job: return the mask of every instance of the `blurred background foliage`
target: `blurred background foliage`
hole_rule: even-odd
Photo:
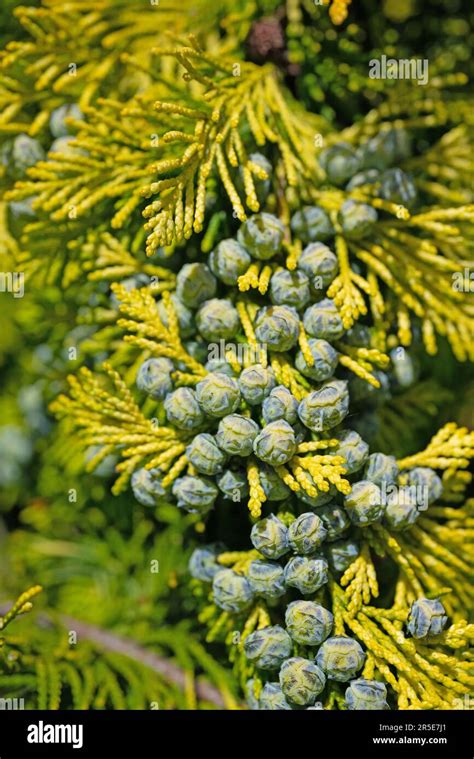
[[[24,696],[29,707],[149,708],[154,701],[162,708],[199,706],[205,709],[223,703],[198,694],[195,677],[215,683],[226,705],[236,704],[234,686],[225,669],[203,649],[195,611],[198,605],[185,570],[191,546],[200,540],[203,526],[198,519],[165,504],[155,509],[144,508],[128,494],[111,497],[113,462],[106,460],[97,474],[84,475],[82,451],[61,430],[48,411],[48,405],[66,386],[66,376],[82,364],[92,368],[104,358],[100,348],[108,332],[91,341],[109,293],[108,284],[79,281],[64,289],[55,285],[26,290],[23,299],[1,292],[0,369],[0,597],[13,600],[26,588],[40,582],[45,589],[34,604],[49,615],[49,623],[31,615],[13,621],[0,652],[0,695]],[[233,2],[216,5],[219,34],[228,49],[253,61],[271,60],[281,67],[290,90],[308,107],[340,127],[346,127],[387,96],[378,82],[372,87],[367,78],[367,61],[380,54],[429,56],[434,74],[472,73],[472,2],[461,0],[353,0],[347,20],[338,29],[312,0]],[[401,457],[422,448],[447,419],[473,427],[474,387],[471,367],[458,364],[443,341],[434,359],[415,347],[412,356],[420,368],[415,383],[374,401],[363,398],[354,413],[353,422],[377,448]],[[67,615],[133,640],[178,663],[187,676],[183,687],[152,671],[140,660],[111,652],[86,639],[71,647],[68,642],[68,626],[60,616]],[[3,0],[0,10],[0,45],[28,37],[13,0]],[[0,208],[0,269],[8,270],[11,236],[3,204]],[[213,516],[231,545],[240,543],[231,506]],[[98,3],[98,13],[117,9],[123,12],[123,3]],[[268,36],[262,33],[262,20],[270,16],[276,21]]]

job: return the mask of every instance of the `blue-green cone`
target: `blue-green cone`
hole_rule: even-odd
[[[212,582],[214,577],[223,567],[218,563],[217,559],[218,555],[224,551],[225,547],[221,544],[216,543],[197,548],[193,551],[188,564],[189,571],[192,577],[201,581],[208,582]]]
[[[168,358],[150,358],[141,365],[138,372],[136,383],[138,388],[154,399],[159,400],[163,400],[173,389],[173,385],[170,374],[175,369],[173,364]]]
[[[313,554],[319,548],[321,544],[326,538],[327,532],[322,521],[319,516],[311,512],[306,512],[297,517],[290,525],[288,529],[288,542],[291,549],[294,553],[301,555]]]
[[[208,476],[212,476],[222,472],[227,461],[227,455],[218,447],[215,437],[207,433],[202,433],[195,436],[190,444],[186,449],[186,455],[188,460],[195,468],[199,472]]]
[[[266,425],[263,429],[256,437],[253,444],[253,449],[256,457],[268,464],[276,467],[285,464],[292,458],[296,451],[296,442],[294,430],[287,422],[282,419]]]
[[[374,483],[367,480],[362,480],[353,484],[351,493],[344,497],[344,506],[351,520],[356,526],[363,527],[379,521],[383,515],[385,507],[380,488]]]
[[[319,241],[324,241],[333,236],[335,231],[328,215],[323,209],[317,206],[304,206],[295,212],[291,218],[290,226],[294,236],[304,244]]]
[[[316,432],[329,429],[341,423],[349,411],[349,396],[347,388],[347,381],[341,380],[329,380],[323,384],[321,388],[308,394],[300,403],[298,409],[298,414],[302,423],[311,430]]]
[[[287,586],[293,587],[297,588],[302,595],[308,595],[314,593],[328,581],[328,565],[325,559],[321,558],[309,558],[305,556],[295,556],[289,560],[284,569],[284,579]]]
[[[256,560],[250,563],[247,575],[247,578],[252,589],[255,594],[271,600],[279,598],[286,593],[283,568],[277,562],[266,560]]]
[[[360,678],[351,682],[346,690],[345,697],[346,705],[349,710],[385,710],[389,709],[386,699],[387,695],[387,690],[385,685],[379,681]]]
[[[199,307],[201,303],[212,298],[215,294],[216,290],[216,279],[206,264],[198,263],[186,263],[180,270],[177,276],[176,285],[176,295],[181,302],[188,308],[195,309]]]
[[[264,686],[260,695],[259,702],[259,710],[291,710],[292,707],[288,704],[279,684],[268,682]]]
[[[249,252],[252,257],[261,260],[267,260],[273,257],[280,252],[281,246],[284,238],[285,228],[282,222],[274,215],[267,213],[260,213],[252,216],[245,222],[241,226],[237,235],[238,242]]]
[[[188,387],[181,387],[169,394],[168,394],[164,402],[164,408],[168,422],[180,430],[194,430],[202,426],[205,420],[203,412],[199,404],[194,390]]]
[[[271,278],[270,283],[270,296],[271,300],[274,305],[287,305],[299,309],[304,308],[310,299],[310,285],[309,280],[306,274],[300,270],[290,271],[286,269],[280,269],[275,272]]]
[[[271,306],[262,308],[258,313],[254,324],[257,341],[267,346],[270,351],[285,352],[292,349],[298,343],[299,331],[299,318],[296,311],[288,306]]]
[[[359,643],[354,639],[344,636],[337,636],[326,639],[317,653],[316,662],[330,680],[334,680],[340,682],[346,682],[353,679],[363,666],[365,659],[365,655],[363,650]]]
[[[162,473],[157,469],[148,470],[144,468],[140,468],[133,473],[131,479],[131,485],[134,496],[142,505],[149,506],[155,506],[161,498],[165,497],[165,491],[161,484]]]
[[[290,656],[292,649],[292,642],[290,637],[286,631],[281,627],[277,625],[263,628],[255,631],[246,637],[244,644],[244,651],[247,658],[252,661],[259,669],[268,670],[274,670],[279,669],[285,660]]]
[[[203,477],[189,476],[190,475],[175,479],[172,489],[172,493],[177,500],[178,507],[190,512],[190,513],[206,514],[213,506],[218,494],[218,489],[212,480]]]
[[[293,657],[285,661],[280,670],[279,678],[281,687],[284,694],[290,702],[299,706],[306,706],[314,704],[317,697],[325,687],[326,677],[320,668],[313,662],[307,659],[300,657]]]
[[[252,453],[253,447],[253,443],[259,431],[258,425],[252,419],[236,414],[230,414],[220,420],[216,436],[217,443],[221,449],[230,455],[243,457],[247,457]]]
[[[355,430],[344,430],[338,433],[339,445],[330,451],[335,455],[342,456],[345,460],[344,468],[347,474],[352,474],[361,469],[367,459],[369,450],[369,446]]]
[[[330,343],[323,339],[309,338],[308,343],[309,349],[313,359],[313,364],[309,366],[301,350],[296,353],[295,365],[300,373],[316,382],[321,382],[332,377],[337,366],[339,357],[338,352],[334,349]]]
[[[247,579],[230,569],[223,569],[214,575],[212,589],[214,602],[220,608],[227,612],[238,613],[246,610],[250,605],[255,597]]]
[[[237,380],[224,374],[216,372],[210,372],[204,379],[197,383],[195,391],[197,400],[200,406],[207,416],[221,418],[234,412],[238,407],[241,399],[239,387]]]
[[[297,409],[298,411],[298,401],[286,387],[282,385],[278,385],[272,389],[269,395],[263,400],[262,409],[262,416],[266,424],[282,419],[286,421],[289,425],[294,425],[298,419]]]
[[[289,604],[286,610],[285,617],[285,621],[287,630],[292,639],[298,643],[311,646],[319,645],[323,641],[330,635],[333,624],[333,616],[329,610],[317,603],[311,601],[299,600]]]
[[[229,286],[236,286],[239,277],[243,275],[247,270],[251,263],[251,258],[249,254],[241,244],[235,239],[230,238],[221,241],[210,254],[209,259],[209,266],[212,272],[220,281]]]
[[[288,530],[285,524],[279,519],[275,515],[271,514],[270,516],[255,523],[252,528],[250,537],[253,547],[267,558],[273,559],[277,559],[289,552],[288,537]]]
[[[354,539],[347,539],[345,540],[338,540],[325,546],[325,554],[332,571],[336,573],[342,573],[349,567],[358,556],[360,552],[359,544]]]
[[[410,635],[415,638],[423,638],[429,636],[441,634],[447,622],[447,616],[443,604],[437,599],[431,600],[424,597],[413,602],[410,612],[407,625],[407,629]]]

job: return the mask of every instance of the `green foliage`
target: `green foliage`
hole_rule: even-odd
[[[241,708],[242,699],[282,709],[322,701],[325,708],[360,708],[369,691],[392,708],[449,709],[474,685],[472,653],[473,503],[467,498],[473,445],[467,385],[472,381],[474,310],[468,294],[474,218],[472,187],[473,109],[468,85],[471,8],[465,1],[424,3],[363,0],[255,0],[142,3],[137,9],[126,0],[51,0],[21,5],[7,1],[0,12],[0,270],[25,273],[25,298],[2,291],[0,473],[0,632],[0,696],[25,699],[27,709]],[[326,654],[280,631],[290,604],[302,596],[324,613],[328,635],[352,637],[366,657],[355,682],[323,685]],[[404,512],[407,530],[398,531],[398,503],[390,520],[363,496],[382,486],[360,479],[369,452],[389,454],[401,488],[414,476],[440,478],[442,492],[424,513]],[[369,77],[371,59],[428,57],[430,79],[423,88],[413,81]],[[439,597],[450,622],[436,637],[414,639],[406,629],[414,603],[430,609]],[[166,401],[140,367],[155,358],[176,395]],[[255,665],[283,644],[281,687]],[[59,142],[50,117],[61,105],[79,106]],[[218,366],[229,378],[210,373],[209,346],[230,341]],[[41,611],[27,612],[42,585]],[[272,512],[280,521],[258,522]]]

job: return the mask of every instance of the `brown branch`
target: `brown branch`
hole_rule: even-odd
[[[123,637],[84,622],[79,621],[66,615],[60,615],[61,623],[70,629],[77,631],[78,635],[83,637],[110,651],[123,655],[140,663],[184,689],[185,685],[185,674],[181,668],[172,662],[150,651],[128,638]],[[226,707],[221,693],[216,687],[205,681],[196,681],[196,692],[198,697],[222,708]]]
[[[136,661],[162,676],[182,689],[185,687],[185,673],[181,668],[172,662],[148,650],[130,639],[102,629],[86,622],[82,622],[66,615],[59,615],[59,620],[67,629],[71,629],[77,632],[78,636],[88,640],[107,650],[120,654]],[[197,680],[196,685],[196,693],[198,697],[221,708],[225,708],[225,702],[221,693],[215,686],[205,680]],[[39,624],[50,626],[54,624],[51,618],[45,614],[39,614],[38,619]],[[0,606],[0,615],[4,614],[12,605],[7,603]]]

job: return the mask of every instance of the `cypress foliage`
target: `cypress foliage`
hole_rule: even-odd
[[[46,0],[2,6],[0,68],[0,261],[2,293],[0,467],[0,694],[39,709],[94,709],[325,708],[455,709],[473,689],[473,510],[471,487],[474,307],[471,300],[474,209],[472,194],[473,111],[468,66],[472,13],[468,3],[427,3],[360,0],[163,1],[135,6],[127,0]],[[331,652],[347,651],[347,667],[331,665]],[[313,619],[309,638],[304,615]]]

